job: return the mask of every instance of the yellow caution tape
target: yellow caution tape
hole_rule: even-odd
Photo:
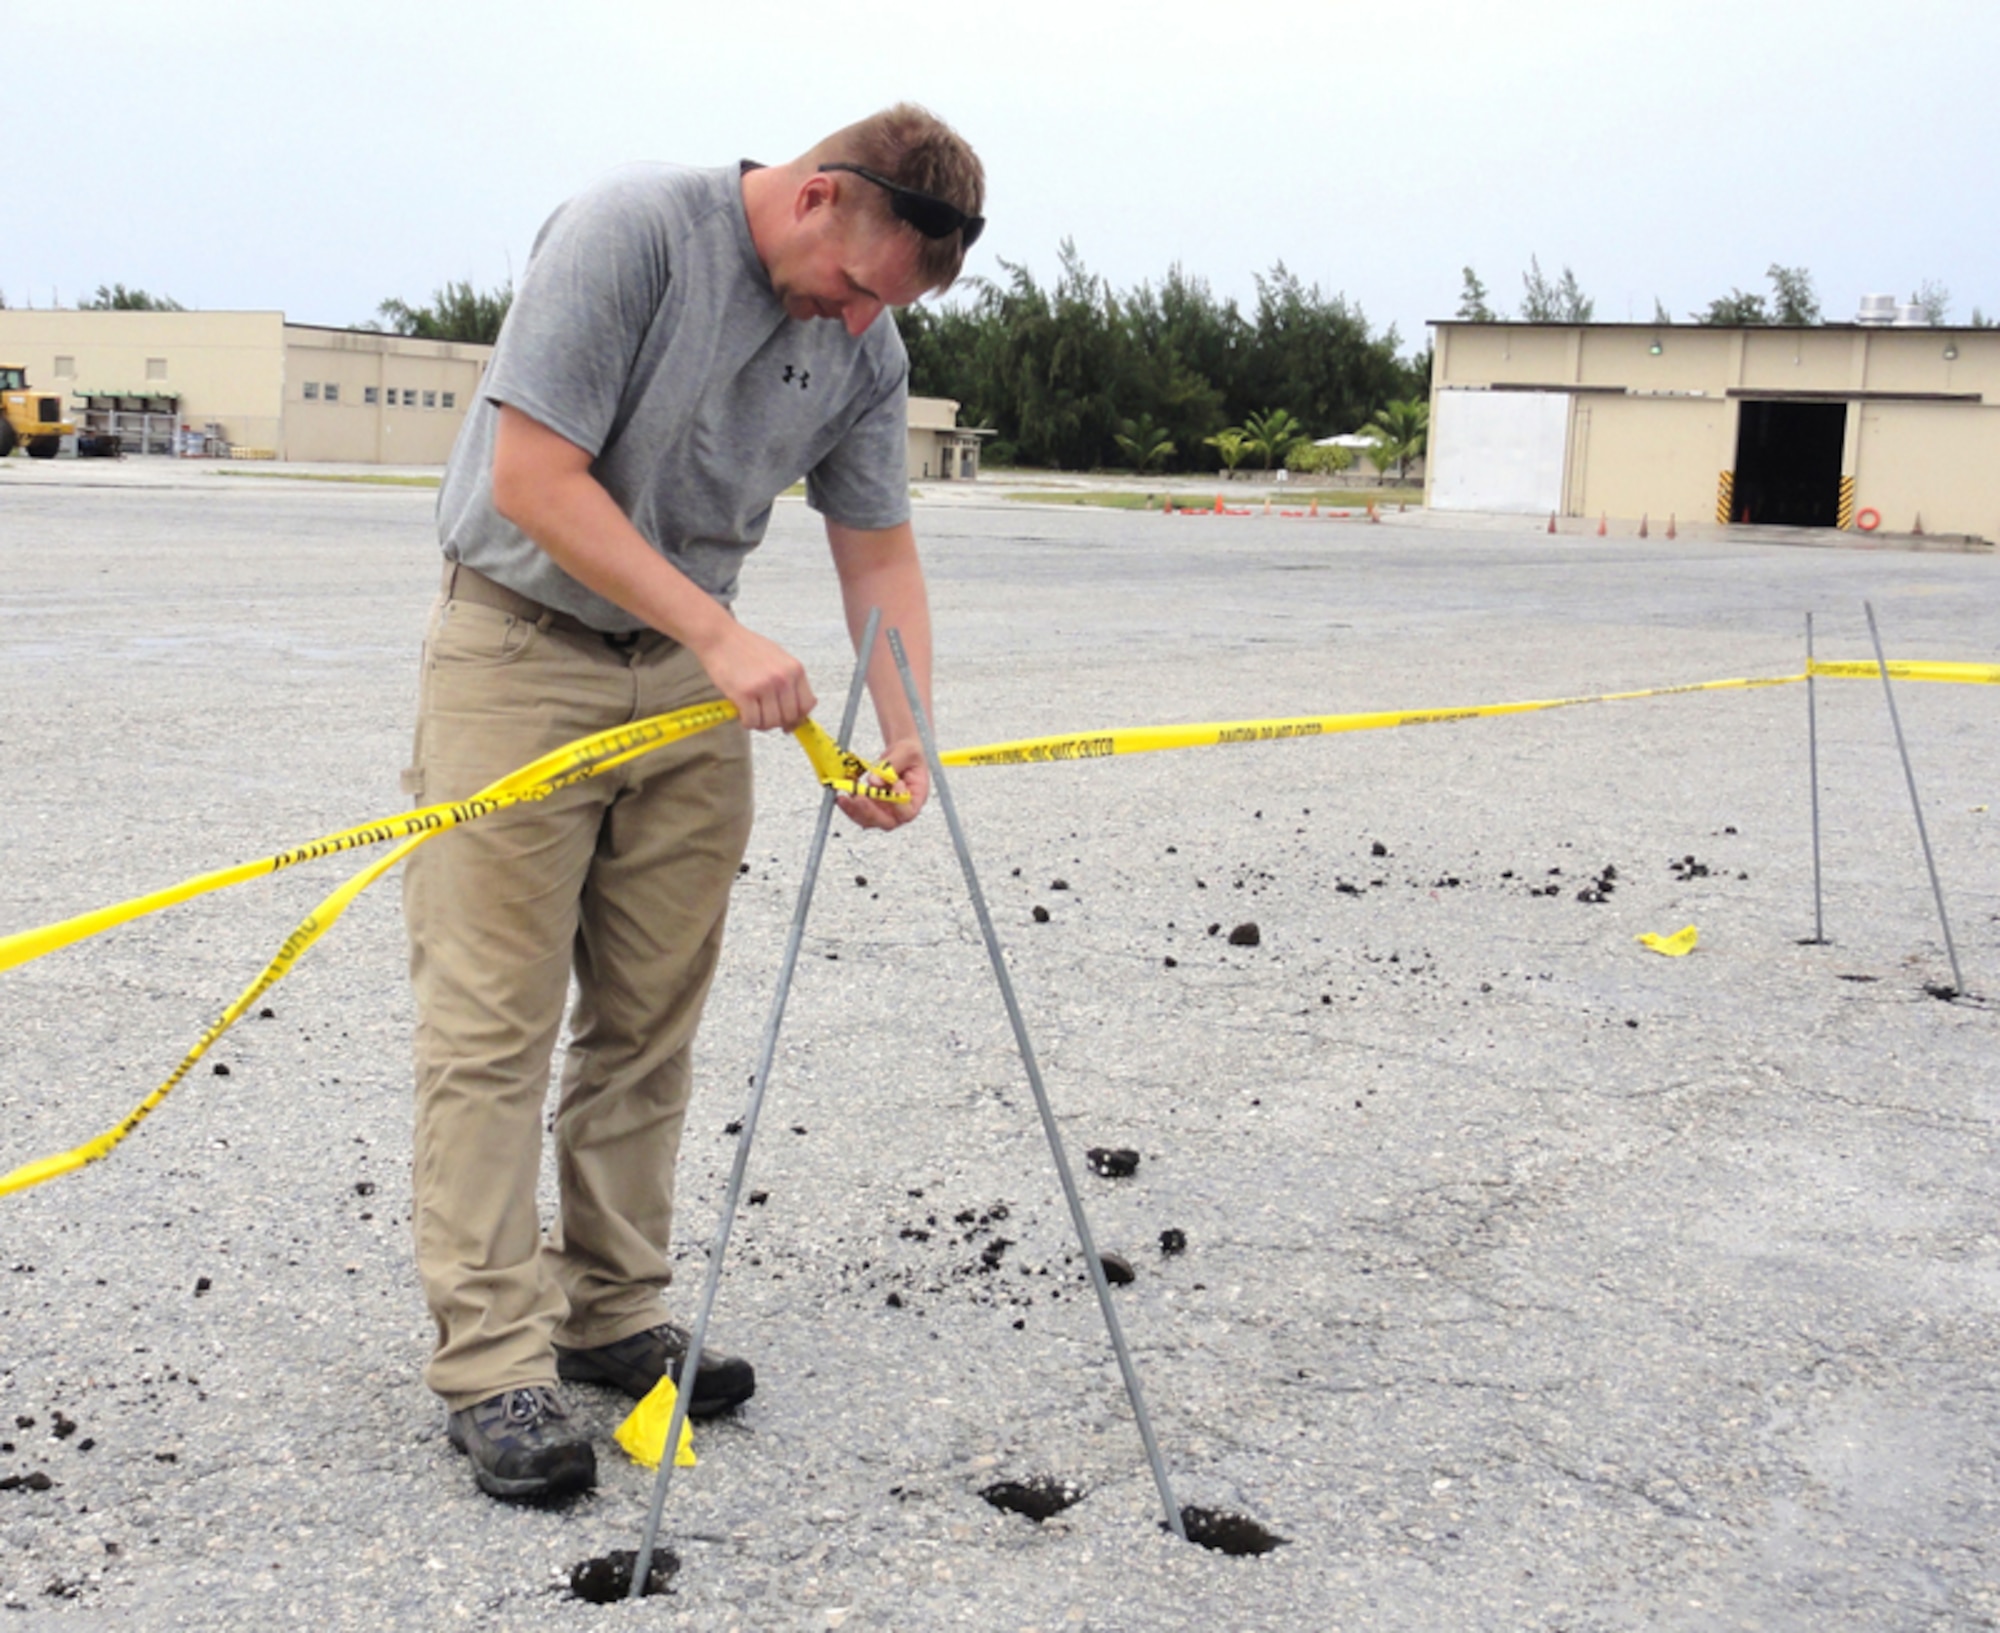
[[[172,888],[38,930],[18,933],[0,942],[0,970],[22,964],[75,941],[181,901],[322,856],[398,838],[403,842],[356,873],[316,906],[290,933],[273,959],[186,1053],[171,1075],[113,1128],[69,1151],[26,1164],[0,1176],[0,1197],[78,1169],[108,1154],[157,1108],[222,1035],[286,974],[363,890],[423,843],[441,833],[521,802],[538,800],[628,762],[648,752],[736,718],[738,710],[727,702],[712,702],[657,716],[576,740],[507,775],[466,801],[429,807],[334,834],[259,861],[206,874]],[[834,754],[860,768],[857,777],[895,778],[892,768],[872,765],[835,748]]]
[[[50,925],[0,937],[0,972],[24,964],[73,943],[179,903],[320,858],[400,838],[425,838],[519,803],[542,799],[558,790],[621,765],[653,749],[736,718],[735,706],[719,702],[698,705],[575,740],[508,775],[469,800],[428,806],[339,831],[257,860],[199,875],[174,886]]]
[[[909,803],[909,792],[899,786],[900,779],[892,766],[871,764],[843,748],[808,716],[791,733],[807,754],[822,785],[843,794],[888,803]]]
[[[946,766],[1018,765],[1083,760],[1174,749],[1247,743],[1437,723],[1707,691],[1784,686],[1805,681],[1808,672],[1782,676],[1730,679],[1596,695],[1451,708],[1344,714],[1170,726],[1117,728],[1011,741],[947,752],[941,757]],[[1978,684],[2000,684],[2000,665],[1955,662],[1890,661],[1892,678]],[[1812,675],[1869,678],[1880,673],[1875,662],[1813,661],[1809,671]]]
[[[1114,729],[1020,740],[953,751],[940,756],[946,766],[1006,765],[1048,763],[1196,747],[1250,743],[1501,716],[1591,704],[1719,690],[1790,685],[1806,678],[1800,674],[1777,677],[1733,679],[1599,695],[1451,708],[1327,715],[1263,720]]]
[[[0,1178],[2,1196],[85,1166],[107,1154],[149,1115],[209,1049],[345,911],[354,898],[415,848],[436,835],[524,801],[538,800],[666,745],[737,717],[734,705],[714,701],[575,740],[496,782],[466,801],[431,806],[333,833],[265,858],[201,875],[160,891],[50,925],[0,938],[0,972],[169,906],[312,860],[396,839],[403,842],[340,886],[302,920],[261,973],[185,1055],[171,1076],[114,1128],[71,1151],[18,1167]],[[1794,684],[1808,677],[1804,674],[1741,678],[1577,697],[1462,707],[1119,729],[1019,740],[946,753],[942,763],[953,766],[1050,763],[1181,748],[1259,742],[1508,715],[1606,702]],[[849,754],[808,718],[794,733],[824,785],[857,797],[896,802],[909,800],[893,768]],[[2000,664],[1901,661],[1888,664],[1892,677],[1983,684],[2000,683]],[[1861,678],[1880,673],[1874,663],[1813,661],[1810,674]],[[1693,941],[1692,925],[1669,941]]]
[[[660,1464],[677,1399],[676,1387],[670,1375],[664,1375],[614,1431],[614,1439],[635,1461],[647,1468],[657,1468]],[[683,1419],[675,1459],[675,1467],[697,1467],[690,1425]]]
[[[1668,957],[1683,957],[1695,949],[1698,939],[1697,927],[1691,924],[1670,936],[1661,936],[1655,933],[1643,933],[1636,938],[1639,942],[1654,951]]]
[[[2000,664],[1891,660],[1886,666],[1891,677],[1906,680],[1968,684],[2000,684]],[[1882,667],[1873,661],[1829,661],[1813,660],[1808,667],[1811,675],[1847,678],[1877,678]]]

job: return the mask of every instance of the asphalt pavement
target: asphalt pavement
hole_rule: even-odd
[[[507,1507],[479,1495],[420,1379],[429,1333],[408,1247],[408,1000],[396,882],[378,884],[116,1152],[81,1172],[0,1200],[0,1629],[896,1629],[1973,1628],[2000,1625],[2000,1073],[2000,768],[1992,687],[1901,684],[1896,693],[1968,991],[1942,999],[1951,976],[1879,681],[1830,680],[1818,693],[1826,945],[1815,934],[1805,686],[1699,693],[1300,740],[951,775],[1098,1242],[1134,1266],[1118,1304],[1179,1502],[1254,1520],[1284,1544],[1239,1558],[1170,1537],[939,811],[894,837],[837,829],[822,876],[712,1332],[759,1368],[755,1400],[695,1433],[700,1467],[677,1474],[662,1537],[683,1561],[666,1596],[602,1607],[569,1595],[571,1567],[637,1543],[653,1478],[610,1444],[622,1398],[572,1391],[600,1446],[600,1490],[559,1509]],[[1810,611],[1821,657],[1866,658],[1868,599],[1893,657],[2000,661],[2000,568],[1989,552],[1841,548],[1825,537],[1548,535],[1541,521],[1183,516],[1003,504],[997,483],[918,503],[939,629],[939,733],[947,748],[1097,727],[1478,705],[1797,673]],[[225,475],[207,466],[7,464],[0,482],[0,934],[43,924],[396,810],[436,558],[428,491]],[[148,1093],[352,863],[333,860],[205,898],[0,975],[0,1172],[100,1134]],[[817,805],[801,753],[759,740],[759,817],[706,1030],[682,1171],[674,1314],[691,1317]],[[788,499],[747,573],[740,615],[806,658],[832,725],[849,671],[832,575],[810,511]],[[1041,1525],[982,1500],[987,1486],[1041,1478],[1083,1494]],[[1635,939],[1691,925],[1697,951],[1667,959]],[[1091,1172],[1095,1147],[1136,1151],[1129,1177]]]

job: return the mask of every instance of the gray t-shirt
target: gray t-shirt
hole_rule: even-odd
[[[500,403],[512,406],[592,454],[594,473],[648,542],[725,605],[735,598],[741,561],[762,540],[775,496],[804,476],[811,505],[841,525],[875,530],[908,520],[906,355],[894,322],[885,312],[856,340],[838,320],[793,320],[779,303],[756,254],[742,200],[739,170],[646,165],[619,170],[559,208],[539,233],[480,392],[451,456],[437,507],[443,553],[520,593],[608,632],[638,630],[643,622],[575,580],[492,507],[491,468]]]

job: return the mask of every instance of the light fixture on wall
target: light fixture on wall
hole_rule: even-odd
[[[1663,345],[1659,338],[1655,337],[1652,341],[1649,347],[1650,354],[1657,357],[1663,353]]]
[[[1943,358],[1947,361],[1955,361],[1959,354],[1955,342],[1948,342],[1943,351]]]

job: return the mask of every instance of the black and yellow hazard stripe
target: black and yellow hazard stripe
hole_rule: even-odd
[[[1855,500],[1856,478],[1850,474],[1843,474],[1840,479],[1836,527],[1842,530],[1852,529],[1855,512]]]
[[[1716,519],[1719,524],[1727,525],[1733,520],[1732,509],[1733,504],[1734,476],[1733,469],[1719,472],[1716,509]]]

